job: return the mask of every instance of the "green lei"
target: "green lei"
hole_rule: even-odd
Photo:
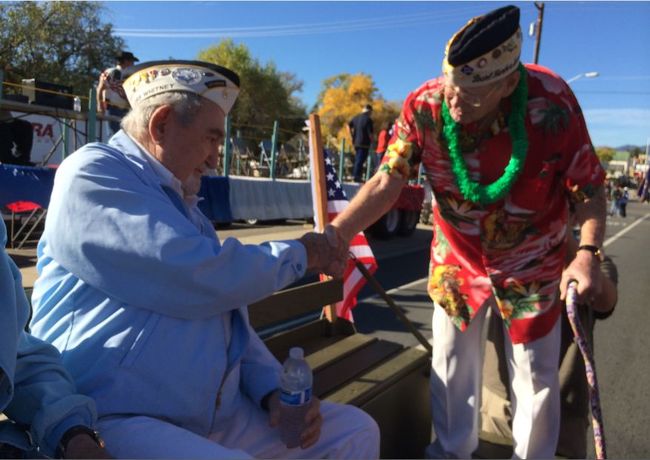
[[[510,160],[505,169],[503,175],[491,184],[483,185],[471,180],[466,163],[462,155],[459,143],[460,126],[451,116],[446,102],[443,98],[442,110],[443,126],[443,134],[448,146],[452,170],[459,188],[465,199],[477,203],[484,205],[493,203],[503,198],[509,191],[523,169],[528,147],[528,141],[525,126],[525,121],[528,93],[526,69],[520,63],[519,67],[520,77],[518,85],[513,94],[513,103],[511,112],[508,118],[508,126],[512,140],[513,150]]]

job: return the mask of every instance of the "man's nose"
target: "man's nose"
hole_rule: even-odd
[[[208,156],[206,160],[206,164],[210,169],[214,169],[217,167],[218,163],[219,150],[214,148]]]

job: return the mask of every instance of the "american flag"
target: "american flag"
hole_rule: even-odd
[[[362,274],[355,265],[354,260],[350,257],[343,276],[344,286],[344,299],[336,304],[337,317],[353,322],[352,309],[357,305],[357,295],[366,282]],[[327,195],[327,205],[328,221],[331,222],[341,212],[346,208],[349,203],[345,192],[337,176],[333,163],[326,149],[324,154],[325,162],[325,171]],[[359,232],[350,243],[350,253],[364,265],[370,273],[374,273],[378,266],[372,251],[363,232]],[[323,228],[318,221],[316,227]]]

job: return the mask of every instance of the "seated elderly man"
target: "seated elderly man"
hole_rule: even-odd
[[[279,409],[279,364],[252,329],[248,320],[247,305],[301,278],[308,269],[340,277],[347,257],[347,246],[332,233],[308,233],[297,240],[245,245],[230,237],[221,244],[210,222],[197,209],[192,189],[206,170],[215,166],[218,146],[224,142],[224,119],[237,98],[239,77],[223,67],[196,61],[156,61],[135,66],[124,84],[132,109],[108,144],[88,144],[63,162],[57,173],[43,236],[38,247],[39,278],[34,287],[34,333],[58,347],[81,392],[96,398],[100,427],[112,455],[122,458],[318,458],[377,458],[379,443],[377,423],[357,408],[313,400],[300,448],[288,449],[282,443],[275,425]]]
[[[59,353],[53,346],[30,335],[25,329],[29,315],[29,305],[23,290],[21,274],[4,249],[7,241],[5,224],[0,222],[0,333],[0,410],[9,418],[0,422],[0,458],[30,458],[40,454],[68,458],[109,458],[103,443],[92,428],[96,420],[95,403],[89,398],[77,393],[71,378],[62,365]]]

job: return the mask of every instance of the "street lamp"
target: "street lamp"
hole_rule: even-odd
[[[567,84],[584,77],[587,78],[594,78],[599,76],[599,72],[593,71],[591,72],[587,72],[578,74],[571,78],[566,81]]]

